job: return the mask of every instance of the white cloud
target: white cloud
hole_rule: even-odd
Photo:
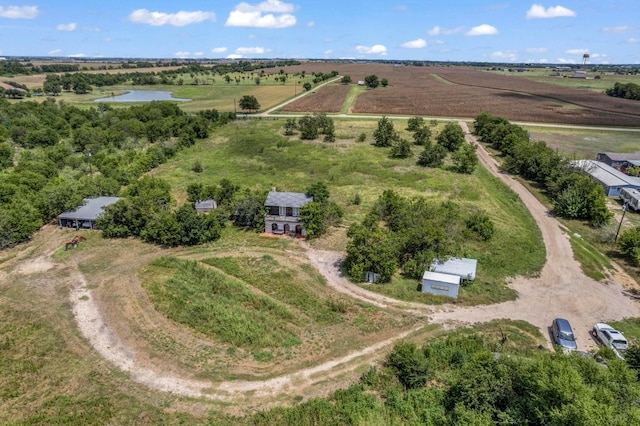
[[[586,53],[588,53],[588,49],[587,49],[581,48],[583,49],[569,49],[565,51],[566,54],[571,55],[582,55]]]
[[[387,49],[384,45],[378,44],[370,47],[368,46],[364,46],[360,45],[356,46],[356,49],[359,53],[364,54],[378,54],[381,56],[385,56],[387,53]]]
[[[545,53],[549,50],[548,49],[544,47],[539,47],[541,48],[528,48],[525,50],[529,53],[536,54],[540,54]]]
[[[48,52],[48,55],[56,55],[62,52],[62,50],[60,49],[54,49],[56,50],[52,50]]]
[[[546,9],[541,5],[537,4],[533,4],[526,14],[527,19],[547,18],[568,17],[572,17],[577,16],[575,12],[569,9],[559,5],[557,6],[549,7]]]
[[[575,64],[576,62],[576,61],[572,59],[560,58],[559,58],[555,61],[558,63]]]
[[[39,15],[38,6],[0,6],[0,17],[12,19],[33,19]]]
[[[279,0],[266,0],[261,3],[253,5],[245,2],[238,4],[234,10],[230,12],[225,25],[233,27],[246,27],[263,28],[278,29],[290,27],[295,25],[297,21],[296,17],[292,13],[295,8],[293,4],[285,3]]]
[[[151,25],[156,26],[170,25],[175,26],[184,26],[209,20],[210,21],[215,21],[215,13],[202,11],[180,11],[176,13],[166,13],[156,11],[152,12],[147,9],[137,9],[130,14],[128,18],[131,22]]]
[[[497,28],[487,24],[481,24],[483,25],[476,26],[472,28],[468,31],[464,35],[471,36],[495,35],[499,33],[497,29]]]
[[[228,50],[227,47],[214,47],[216,48],[212,48],[211,51],[213,53],[224,53]]]
[[[198,52],[194,52],[194,56],[203,56],[204,54],[204,52],[200,51]]]
[[[452,35],[464,31],[464,27],[448,28],[443,28],[439,26],[434,26],[434,27],[428,30],[427,31],[428,34],[432,36],[445,35]]]
[[[327,49],[329,50],[326,50],[323,52],[325,56],[331,55],[333,52],[333,50],[331,49]]]
[[[235,52],[236,54],[241,55],[256,55],[263,54],[269,51],[269,49],[265,49],[264,47],[238,47]]]
[[[619,33],[624,33],[631,32],[635,29],[634,28],[629,26],[616,26],[612,27],[605,27],[601,30],[604,32]]]
[[[419,48],[423,48],[427,46],[427,42],[424,39],[420,38],[418,39],[406,42],[401,45],[401,47],[415,49]]]
[[[640,43],[640,39],[634,38],[632,37],[627,40],[627,43],[634,44]]]
[[[179,51],[175,53],[174,56],[180,58],[186,58],[190,56],[190,52],[186,51]]]
[[[491,59],[503,61],[508,62],[516,62],[518,56],[517,52],[513,51],[496,51],[492,53],[491,52],[490,57]]]
[[[56,29],[59,31],[75,31],[77,27],[77,24],[75,23],[70,23],[68,24],[61,24],[57,25]]]
[[[81,58],[86,57],[86,54],[82,53],[78,53],[74,54],[68,55],[68,57],[75,58]]]
[[[227,59],[239,59],[243,58],[243,56],[239,54],[229,54],[227,57]]]
[[[305,25],[310,28],[311,28],[315,27],[315,23],[314,21],[310,21]]]

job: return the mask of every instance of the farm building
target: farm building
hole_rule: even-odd
[[[207,213],[217,208],[217,204],[215,200],[211,199],[207,199],[209,200],[199,200],[194,203],[195,210],[199,213]]]
[[[58,215],[59,227],[71,227],[77,229],[96,229],[96,220],[103,212],[105,207],[115,203],[120,199],[117,197],[98,197],[96,198],[88,198],[84,199],[84,204],[73,211],[68,211]]]
[[[624,203],[625,205],[629,207],[635,211],[640,211],[640,191],[636,189],[623,188],[619,190],[620,198]]]
[[[621,170],[628,168],[629,166],[636,165],[640,164],[640,152],[632,153],[622,153],[602,152],[597,154],[596,160],[604,163],[614,168]]]
[[[603,187],[607,196],[618,196],[620,189],[624,188],[633,189],[640,189],[640,178],[629,176],[614,168],[602,162],[590,160],[580,160],[573,162],[574,166],[581,169],[588,174],[594,179],[598,181]]]
[[[476,259],[462,258],[451,257],[445,261],[435,259],[430,266],[430,271],[458,276],[462,280],[474,280],[476,275],[477,261]]]
[[[265,216],[265,233],[281,234],[288,235],[306,236],[306,231],[303,227],[302,221],[300,217],[300,209],[308,203],[314,201],[311,195],[301,193],[270,191],[264,205],[268,210]]]
[[[430,294],[448,296],[457,299],[461,280],[460,276],[430,271],[425,271],[423,275],[421,292]]]

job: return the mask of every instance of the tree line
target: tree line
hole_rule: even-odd
[[[606,89],[606,94],[610,96],[634,100],[640,100],[640,85],[630,82],[628,83],[615,83],[613,88]]]
[[[503,118],[482,112],[474,121],[474,131],[480,140],[500,152],[503,158],[502,168],[509,173],[516,174],[541,186],[552,202],[554,214],[570,219],[586,220],[594,226],[601,226],[608,222],[612,216],[606,205],[606,195],[602,186],[593,179],[584,171],[552,149],[543,141],[531,141],[527,131]]]
[[[121,187],[131,184],[146,172],[160,165],[182,148],[193,145],[197,140],[208,137],[210,127],[223,124],[233,118],[233,114],[207,110],[194,114],[186,114],[174,104],[166,102],[154,102],[141,106],[112,109],[105,104],[95,108],[81,109],[50,98],[41,103],[29,101],[14,104],[0,98],[0,196],[0,247],[11,246],[27,239],[44,224],[49,222],[62,212],[75,208],[82,203],[82,198],[109,195],[119,195]]]

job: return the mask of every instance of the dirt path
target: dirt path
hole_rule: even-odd
[[[339,274],[340,253],[307,248],[308,258],[326,278],[330,287],[349,296],[383,308],[400,309],[450,327],[466,323],[483,322],[498,318],[522,319],[539,327],[548,338],[547,328],[554,317],[563,316],[570,320],[577,334],[579,347],[586,350],[596,347],[588,332],[595,322],[638,316],[638,305],[621,294],[621,286],[614,282],[600,283],[586,277],[573,257],[568,237],[557,220],[550,216],[544,206],[525,188],[513,178],[498,171],[497,162],[479,145],[478,154],[483,165],[518,194],[531,212],[541,230],[547,253],[547,260],[540,276],[534,279],[517,278],[510,284],[518,293],[518,300],[499,304],[462,308],[451,305],[434,307],[397,300],[368,291],[351,283]],[[122,342],[104,320],[82,275],[77,271],[76,286],[70,294],[73,312],[81,332],[101,355],[119,368],[130,373],[134,380],[151,388],[184,396],[204,398],[229,403],[256,403],[269,404],[283,393],[299,395],[321,382],[340,382],[336,378],[353,371],[355,367],[366,361],[375,359],[396,340],[404,338],[417,329],[406,332],[335,360],[266,380],[210,382],[177,377],[153,370],[136,361],[136,353]],[[469,132],[466,123],[461,122],[468,141],[475,144],[475,139]]]
[[[619,284],[610,280],[603,283],[595,281],[584,275],[578,262],[574,259],[568,236],[565,229],[525,187],[512,177],[499,172],[496,162],[482,146],[478,144],[478,156],[483,165],[518,194],[531,213],[540,228],[546,248],[546,262],[539,278],[533,279],[517,278],[510,284],[518,293],[518,300],[495,305],[450,309],[435,314],[431,317],[433,321],[446,324],[482,322],[495,318],[505,318],[525,320],[539,327],[548,338],[547,328],[555,317],[561,316],[569,319],[576,332],[579,348],[585,350],[595,348],[596,344],[588,333],[594,323],[638,316],[638,305],[621,293],[622,288]],[[468,142],[476,143],[475,138],[470,134],[466,123],[461,122]]]

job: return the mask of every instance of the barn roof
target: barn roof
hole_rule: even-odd
[[[96,198],[88,198],[84,199],[85,204],[73,211],[68,211],[63,213],[58,216],[59,219],[72,220],[96,220],[99,215],[103,213],[104,207],[113,204],[119,200],[119,197],[98,197]]]
[[[636,187],[640,188],[640,178],[629,176],[610,166],[602,162],[590,160],[580,160],[573,162],[574,166],[581,169],[600,182],[607,187]]]
[[[640,160],[640,152],[630,153],[625,153],[605,152],[601,152],[603,153],[599,153],[599,155],[604,155],[614,161],[625,161]]]
[[[306,194],[302,193],[286,192],[270,191],[265,202],[264,206],[273,206],[290,207],[299,208],[303,206],[308,203],[313,201],[313,196]]]
[[[217,204],[215,200],[211,199],[206,199],[208,200],[199,200],[195,201],[194,205],[196,209],[213,209],[217,208]]]

